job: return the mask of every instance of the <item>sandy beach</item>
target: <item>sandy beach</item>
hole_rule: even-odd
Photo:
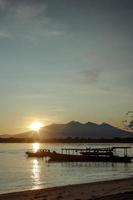
[[[66,200],[99,200],[115,200],[113,199],[120,200],[129,200],[133,199],[133,179],[129,178],[131,179],[127,179],[108,181],[99,182],[84,184],[72,185],[57,187],[44,189],[34,190],[25,191],[12,193],[5,194],[1,194],[0,196],[0,200],[28,200],[57,200],[61,199]]]

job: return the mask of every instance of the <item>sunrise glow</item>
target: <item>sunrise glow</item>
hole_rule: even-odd
[[[36,122],[32,123],[29,127],[30,129],[34,131],[39,131],[42,127],[46,126],[40,122]]]

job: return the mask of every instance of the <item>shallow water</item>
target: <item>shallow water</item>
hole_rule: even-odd
[[[48,163],[45,159],[27,158],[25,155],[26,150],[32,148],[34,144],[0,144],[0,193],[4,193],[32,189],[46,188],[50,187],[57,186],[72,184],[86,183],[99,181],[104,180],[109,180],[122,178],[133,177],[133,163],[126,164],[122,163],[116,163],[112,165],[112,163],[52,163]],[[75,148],[98,147],[121,146],[133,146],[133,144],[84,144],[76,143],[74,144],[41,144],[40,148],[48,148],[52,150],[60,151],[61,148]],[[129,154],[133,156],[133,149],[129,150]]]

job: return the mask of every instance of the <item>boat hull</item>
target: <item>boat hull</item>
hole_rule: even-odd
[[[122,162],[126,163],[131,162],[132,157],[131,159],[131,157],[124,156],[126,157],[114,156],[96,156],[80,155],[64,154],[49,152],[34,152],[36,153],[31,152],[27,152],[25,153],[29,156],[27,157],[49,157],[49,161],[52,162]]]

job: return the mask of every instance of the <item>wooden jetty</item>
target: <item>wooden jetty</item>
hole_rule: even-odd
[[[59,153],[55,151],[51,151],[48,149],[39,149],[39,150],[35,152],[31,151],[31,150],[26,152],[27,156],[30,157],[48,157],[49,159],[49,161],[62,162],[123,162],[128,163],[126,162],[131,162],[132,159],[133,158],[128,156],[128,152],[127,152],[130,147],[113,147],[109,148],[85,148],[81,149],[75,148],[63,148],[61,149],[61,153]],[[117,155],[117,150],[119,149],[123,150],[123,156]]]

